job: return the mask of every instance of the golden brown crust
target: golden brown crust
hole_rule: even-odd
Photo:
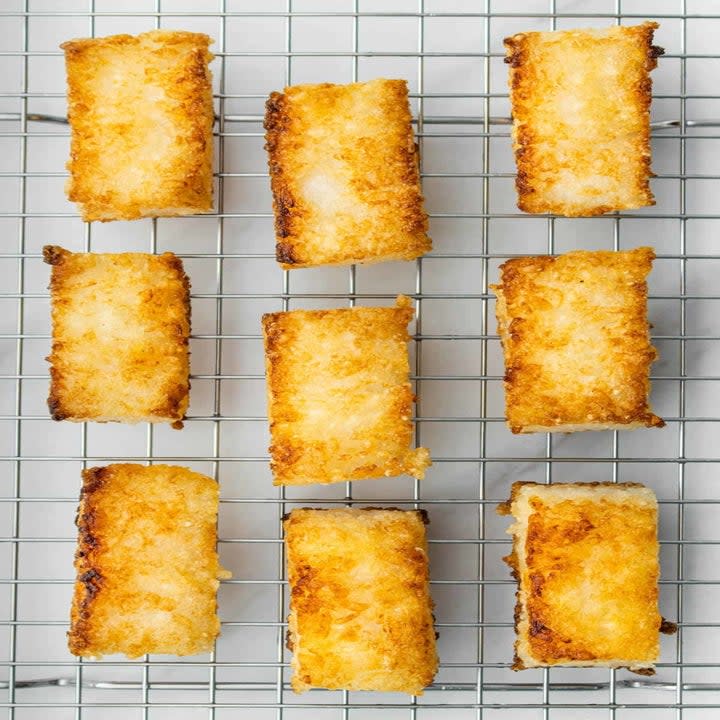
[[[121,652],[132,658],[148,653],[194,654],[211,650],[220,628],[216,612],[216,594],[219,578],[230,576],[219,564],[216,549],[216,524],[219,492],[215,480],[181,467],[160,465],[147,467],[130,463],[85,469],[76,524],[79,532],[75,564],[77,575],[71,610],[71,626],[68,636],[70,653],[78,656],[94,657]]]
[[[203,34],[180,31],[155,30],[135,36],[117,35],[101,38],[76,39],[62,44],[66,60],[68,91],[68,117],[71,127],[70,179],[67,186],[68,198],[79,205],[84,221],[110,220],[195,214],[212,210],[212,132],[214,120],[211,79],[208,63],[214,58],[207,48],[213,40]]]
[[[652,674],[659,655],[659,632],[671,632],[674,625],[662,619],[657,609],[659,572],[657,532],[657,502],[652,491],[636,483],[576,483],[549,485],[513,483],[511,499],[498,507],[499,514],[512,514],[517,522],[507,531],[513,535],[513,551],[506,559],[518,584],[515,624],[517,636],[514,669],[563,665],[626,667],[641,674]]]
[[[650,120],[651,82],[649,72],[656,67],[662,49],[652,45],[656,22],[647,22],[637,26],[615,26],[601,30],[596,29],[521,33],[505,39],[506,61],[510,66],[509,82],[514,123],[512,133],[517,166],[518,208],[529,213],[554,213],[567,216],[597,215],[612,211],[654,205],[654,198],[649,186],[650,168]]]
[[[361,307],[331,310],[300,310],[267,314],[262,319],[265,347],[269,418],[272,443],[270,449],[274,484],[283,485],[337,482],[407,473],[421,479],[431,462],[426,448],[411,449],[413,396],[408,376],[407,326],[414,314],[408,298],[399,297],[396,307]]]
[[[431,250],[431,242],[427,235],[428,222],[421,195],[417,148],[412,132],[407,85],[403,80],[378,79],[369,82],[346,85],[299,85],[286,88],[283,93],[272,92],[266,105],[265,127],[276,229],[276,257],[285,269],[330,264],[343,264],[413,259]]]
[[[48,405],[53,419],[77,421],[168,422],[179,428],[188,406],[189,388],[190,285],[180,259],[170,252],[159,256],[136,253],[114,254],[73,253],[56,246],[45,246],[44,261],[52,266],[51,277],[52,350],[49,357],[51,381]]]
[[[637,248],[628,252],[574,251],[557,257],[543,256],[511,259],[501,266],[501,284],[492,287],[497,296],[496,315],[505,358],[506,413],[512,432],[569,431],[616,428],[663,427],[663,421],[651,412],[648,402],[650,365],[658,356],[650,341],[647,317],[647,278],[655,253],[649,248]]]
[[[402,692],[418,695],[431,683],[438,666],[430,593],[425,518],[421,512],[379,508],[314,510],[306,508],[292,511],[284,520],[289,580],[291,591],[288,641],[294,652],[292,686],[297,693],[315,687],[336,689]]]

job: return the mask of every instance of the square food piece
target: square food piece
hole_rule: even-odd
[[[267,103],[265,123],[277,241],[276,257],[285,269],[331,264],[365,263],[392,260],[410,260],[430,251],[431,242],[427,235],[428,222],[420,186],[417,149],[412,132],[407,83],[402,80],[377,79],[369,82],[346,85],[301,85],[289,87],[282,93],[272,93]]]
[[[657,66],[657,58],[664,50],[652,45],[653,33],[659,24],[647,22],[637,26],[613,26],[603,30],[593,29],[521,33],[505,39],[513,120],[512,134],[517,166],[518,208],[529,213],[552,213],[568,216],[597,215],[612,211],[654,205],[654,198],[649,186],[650,168],[650,120],[651,82],[649,72]]]
[[[293,652],[291,685],[297,693],[313,688],[399,692],[421,695],[424,688],[431,683],[438,666],[429,582],[425,511],[371,508],[318,510],[306,508],[292,511],[284,520],[291,597],[288,624],[288,648]]]
[[[84,470],[77,522],[79,531],[75,565],[77,576],[72,604],[69,649],[73,655],[93,658],[120,652],[133,659],[148,653],[187,655],[210,651],[220,630],[216,600],[219,579],[231,576],[219,566],[216,550],[216,522],[219,498],[218,484],[212,479],[182,467],[160,465],[116,464]]]
[[[647,278],[655,253],[649,248],[638,248],[630,251],[575,251],[557,257],[543,256],[511,259],[501,266],[501,284],[493,287],[497,296],[496,315],[505,357],[506,412],[509,428],[515,433],[617,429],[664,426],[664,422],[651,412],[648,402],[650,365],[658,356],[650,341],[647,316]]]
[[[663,620],[658,611],[659,549],[657,534],[657,501],[652,490],[636,483],[575,483],[552,485],[515,482],[510,500],[498,507],[499,514],[512,514],[516,520],[507,532],[513,536],[513,553],[506,558],[518,583],[515,615],[516,637],[514,670],[558,665],[624,667],[641,674],[652,675],[659,656],[659,632],[674,632],[674,625]]]
[[[190,308],[189,283],[180,259],[168,252],[160,256],[136,253],[112,254],[73,253],[56,246],[45,246],[44,260],[51,265],[52,349],[49,357],[51,381],[48,405],[53,419],[74,421],[167,422],[180,429],[188,405]]]
[[[208,64],[213,57],[208,50],[211,39],[202,33],[156,30],[135,36],[125,35],[72,40],[61,45],[65,53],[68,89],[68,117],[71,128],[71,156],[67,166],[71,175],[66,189],[69,200],[78,203],[84,221],[130,220],[144,217],[187,215],[212,211],[212,134],[214,119],[211,80]]]
[[[360,307],[331,310],[298,310],[264,315],[262,321],[265,343],[268,404],[271,438],[271,467],[276,485],[293,485],[336,482],[407,473],[420,479],[431,462],[427,448],[411,449],[413,396],[409,380],[408,339],[407,326],[413,315],[409,298],[400,296],[395,307]]]

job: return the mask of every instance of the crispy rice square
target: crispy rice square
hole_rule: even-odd
[[[649,186],[651,149],[650,136],[651,72],[663,50],[651,44],[657,23],[647,22],[637,26],[613,26],[606,29],[583,29],[562,31],[521,33],[505,39],[513,120],[512,134],[517,166],[518,208],[530,213],[552,213],[568,216],[599,215],[607,212],[653,205],[654,198]]]
[[[558,665],[621,667],[646,675],[654,674],[654,664],[659,658],[659,632],[672,633],[677,628],[661,617],[658,610],[659,550],[657,535],[657,500],[650,489],[635,483],[574,483],[551,485],[517,482],[513,486],[510,500],[498,507],[499,514],[513,514],[515,522],[507,532],[513,536],[513,553],[505,559],[518,583],[515,615],[516,637],[514,670]]]
[[[70,178],[66,190],[69,199],[77,203],[85,221],[130,220],[145,217],[188,215],[212,211],[213,108],[211,76],[208,66],[213,57],[208,50],[211,39],[203,34],[178,31],[154,30],[137,36],[125,35],[71,40],[61,46],[65,52],[68,89],[68,117],[71,128]]]
[[[84,470],[77,524],[79,532],[75,564],[77,576],[72,604],[69,649],[73,655],[93,658],[121,652],[133,659],[148,653],[190,655],[210,651],[220,630],[216,599],[219,580],[230,575],[220,566],[216,550],[216,525],[219,497],[218,485],[213,479],[181,467],[161,465],[116,464]]]
[[[421,479],[431,462],[427,448],[411,449],[413,396],[409,380],[408,339],[407,326],[414,315],[408,298],[399,296],[396,307],[359,307],[330,310],[297,310],[263,315],[262,321],[265,343],[268,402],[271,437],[271,465],[276,485],[323,483],[407,474]]]
[[[431,601],[424,511],[373,508],[361,509],[342,508],[323,510],[305,508],[292,511],[284,521],[291,595],[288,625],[288,646],[292,651],[292,687],[298,693],[314,687],[335,689],[401,692],[419,695],[432,680],[438,667]]]
[[[427,235],[428,222],[420,186],[417,149],[412,131],[407,84],[404,80],[377,79],[372,81],[347,85],[322,84],[290,86],[281,93],[272,93],[267,103],[265,123],[276,231],[276,257],[285,269],[331,264],[365,263],[392,260],[411,260],[429,251],[432,243]]]
[[[189,387],[189,350],[190,314],[189,283],[180,259],[171,253],[156,255],[136,253],[111,254],[73,253],[56,246],[45,246],[44,260],[51,265],[52,350],[49,357],[51,381],[48,404],[53,419],[74,421],[167,422],[180,429],[188,405]]]
[[[514,258],[501,265],[501,284],[492,287],[497,296],[496,315],[505,357],[506,414],[509,427],[515,433],[542,432],[563,432],[664,426],[663,421],[651,412],[648,401],[650,387],[649,369],[657,354],[650,341],[647,314],[647,276],[651,270],[654,251],[642,247],[627,251],[575,251],[556,257],[546,256]]]

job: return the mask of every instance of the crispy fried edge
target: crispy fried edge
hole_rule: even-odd
[[[193,123],[192,138],[195,145],[192,152],[185,153],[187,165],[185,175],[188,180],[197,178],[197,184],[202,186],[202,192],[186,191],[181,198],[186,209],[192,211],[179,214],[197,214],[213,211],[213,127],[215,120],[212,91],[212,74],[208,67],[214,56],[207,48],[213,41],[207,34],[184,31],[153,30],[137,35],[121,34],[98,38],[78,38],[60,44],[67,60],[80,57],[87,48],[101,45],[109,48],[141,43],[144,38],[159,39],[166,43],[194,43],[192,63],[189,69],[187,80],[197,91],[190,105],[185,111],[185,118]],[[82,166],[80,160],[82,139],[76,131],[75,118],[81,114],[77,107],[84,107],[86,98],[82,89],[68,70],[67,76],[68,96],[68,120],[71,130],[71,152],[66,167],[70,174],[66,186],[66,194],[69,200],[78,204],[84,222],[94,221],[131,220],[147,217],[173,216],[179,213],[143,214],[134,206],[115,206],[109,216],[108,206],[93,193],[78,187],[76,164]],[[197,147],[202,148],[203,152],[197,152]]]
[[[95,535],[96,518],[92,508],[92,496],[106,484],[108,479],[112,474],[111,466],[86,469],[82,473],[83,484],[80,493],[80,501],[75,521],[78,531],[78,542],[75,557],[76,581],[72,600],[68,644],[69,651],[76,656],[83,656],[93,652],[93,644],[90,636],[92,607],[98,594],[102,590],[104,579],[100,571],[97,556],[101,542]]]
[[[176,272],[183,289],[183,306],[188,326],[188,333],[177,341],[186,347],[188,376],[184,383],[177,383],[174,387],[169,389],[166,403],[153,409],[148,422],[169,422],[172,428],[179,430],[183,428],[183,422],[189,403],[190,382],[189,377],[189,331],[191,324],[190,280],[184,269],[182,260],[169,251],[159,256],[153,256]],[[68,420],[74,422],[84,422],[93,418],[78,418],[71,416],[70,411],[63,408],[63,392],[61,387],[64,383],[64,375],[53,365],[58,349],[63,345],[54,339],[54,322],[51,353],[46,359],[50,364],[50,387],[47,402],[51,418],[56,421]],[[43,258],[45,263],[51,265],[50,291],[52,304],[57,293],[61,293],[64,278],[73,274],[73,269],[66,266],[73,256],[82,253],[74,253],[58,246],[47,245],[43,249]]]
[[[635,418],[627,422],[589,423],[582,425],[519,425],[511,423],[508,396],[516,373],[523,368],[516,355],[522,356],[523,352],[515,352],[515,346],[518,341],[518,335],[512,328],[514,318],[510,316],[507,306],[505,288],[513,285],[515,280],[521,273],[515,266],[525,267],[532,263],[548,267],[559,259],[568,256],[596,255],[600,253],[613,253],[609,251],[591,251],[577,250],[558,256],[533,256],[510,259],[500,266],[501,280],[499,284],[491,285],[490,289],[496,294],[496,315],[498,332],[503,350],[506,371],[503,379],[506,392],[506,413],[508,417],[507,424],[513,434],[540,432],[569,432],[587,430],[621,429],[628,430],[643,427],[665,427],[665,422],[650,410],[649,397],[651,386],[649,378],[649,367],[659,356],[657,350],[651,343],[648,324],[647,340],[649,357],[646,376],[642,381],[645,385],[645,401],[642,408],[638,408]],[[651,247],[640,247],[632,250],[622,251],[626,255],[632,253],[640,257],[640,262],[646,265],[649,274],[655,254]],[[647,297],[647,281],[637,285],[637,291]]]
[[[292,189],[292,184],[285,174],[280,145],[280,138],[290,130],[291,122],[288,98],[284,93],[272,92],[267,100],[264,127],[266,131],[266,138],[265,148],[268,154],[268,165],[273,199],[272,203],[275,221],[276,247],[276,259],[285,270],[295,267],[303,262],[301,258],[295,256],[293,245],[284,239],[291,234],[292,212],[302,212],[301,208],[295,210],[296,202]]]
[[[504,61],[509,65],[509,83],[513,120],[511,133],[517,168],[517,174],[515,184],[518,197],[517,205],[520,210],[532,214],[553,213],[569,217],[578,216],[595,216],[618,210],[632,208],[600,206],[575,212],[571,209],[551,205],[540,198],[536,198],[532,180],[535,162],[534,155],[535,135],[527,123],[518,124],[519,110],[532,101],[532,96],[523,92],[522,85],[528,74],[527,67],[530,53],[529,47],[533,39],[543,33],[537,32],[527,32],[513,35],[504,39],[506,54]],[[652,45],[654,32],[660,25],[655,22],[646,22],[636,26],[621,26],[624,32],[635,35],[647,48],[645,69],[647,78],[635,88],[637,107],[648,117],[642,135],[636,142],[642,149],[642,161],[636,177],[637,188],[645,203],[636,207],[650,206],[656,204],[648,179],[655,176],[651,168],[650,131],[650,108],[652,97],[652,82],[649,73],[657,67],[657,58],[665,53],[663,48]]]
[[[523,537],[517,533],[513,533],[513,543],[511,553],[502,559],[509,566],[511,575],[517,584],[515,596],[516,600],[513,617],[516,636],[512,669],[517,671],[539,667],[547,667],[544,665],[527,666],[518,653],[523,627],[528,625],[528,620],[525,597],[521,589],[521,577],[519,567],[519,555],[526,550],[522,547]],[[513,516],[514,505],[521,491],[524,486],[547,487],[545,484],[527,481],[515,481],[511,487],[511,494],[509,499],[499,503],[496,509],[496,514],[504,516]],[[604,481],[577,483],[563,483],[561,487],[605,487],[646,488],[644,484],[632,482],[615,483]],[[658,629],[661,634],[673,634],[678,631],[676,624],[661,617],[661,621]],[[651,667],[634,669],[627,667],[636,674],[649,676],[655,674],[655,669]]]
[[[269,450],[271,458],[270,462],[274,485],[304,485],[309,483],[289,482],[283,478],[286,469],[292,462],[297,452],[294,446],[279,446],[273,439],[275,396],[281,394],[283,371],[283,360],[277,347],[284,334],[283,318],[287,316],[287,311],[264,314],[261,319],[264,343],[264,353],[268,418],[271,440]],[[427,468],[432,465],[429,450],[423,447],[408,447],[409,454],[407,458],[414,462],[405,464],[397,474],[407,473],[418,479],[423,479]],[[383,307],[392,310],[404,310],[408,312],[406,325],[411,321],[414,314],[408,296],[398,295],[395,307]],[[408,389],[403,406],[402,415],[412,416],[412,407],[417,397]],[[335,312],[339,309],[302,311],[323,314]],[[317,479],[315,483],[326,484],[339,481]],[[276,460],[277,455],[282,455],[282,460]],[[412,422],[409,434],[412,438]],[[358,475],[354,480],[363,477]]]
[[[290,588],[291,595],[285,646],[292,654],[290,665],[293,671],[291,682],[294,692],[301,693],[315,686],[309,684],[305,681],[300,679],[301,669],[299,654],[295,652],[299,639],[297,627],[298,613],[292,602],[293,588]],[[430,525],[429,515],[425,509],[418,509],[406,510],[396,507],[367,506],[360,508],[354,508],[362,512],[369,511],[407,512],[416,514],[424,526]],[[288,546],[287,528],[292,520],[292,513],[298,510],[318,512],[327,512],[329,508],[300,507],[283,515],[282,522],[285,538],[284,543]],[[436,617],[433,611],[434,605],[430,592],[428,578],[427,594],[431,619],[430,628],[434,635],[435,640],[439,639],[439,634],[435,628]],[[435,647],[435,663],[432,676],[427,684],[429,685],[437,672],[439,663],[439,658]],[[413,695],[418,696],[424,695],[423,688]],[[426,547],[426,562],[429,572],[429,558]],[[425,542],[427,547],[427,536]],[[290,573],[288,568],[288,577]]]
[[[287,95],[288,87],[284,93],[272,92],[267,100],[264,124],[267,152],[275,221],[276,245],[276,261],[286,270],[323,265],[335,265],[379,262],[387,260],[412,260],[432,250],[432,243],[427,234],[429,224],[422,194],[413,217],[415,225],[425,233],[424,240],[414,243],[414,249],[405,255],[395,254],[389,257],[344,259],[333,262],[315,263],[312,258],[303,257],[296,244],[286,238],[292,235],[295,218],[305,215],[301,199],[293,192],[294,184],[291,177],[285,172],[284,164],[285,152],[281,145],[281,139],[292,131],[292,107]],[[419,148],[418,143],[413,141],[411,145],[412,151],[407,154],[406,183],[420,187]],[[404,95],[407,103],[407,83],[403,80],[385,80],[392,84],[402,83]],[[409,140],[413,138],[411,124],[408,128]],[[334,87],[332,83],[322,83],[320,87]]]

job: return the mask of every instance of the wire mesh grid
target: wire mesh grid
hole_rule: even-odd
[[[0,256],[0,469],[0,664],[3,670],[0,705],[16,718],[388,718],[715,718],[720,716],[720,539],[716,514],[720,380],[720,327],[714,278],[720,256],[716,248],[720,97],[717,93],[719,3],[702,0],[471,1],[463,0],[135,0],[118,5],[107,0],[5,0],[0,8],[0,226],[5,239]],[[664,639],[657,676],[641,679],[625,671],[566,669],[511,672],[513,584],[501,560],[510,543],[494,510],[514,479],[544,481],[642,481],[654,489],[661,502],[661,612],[680,624],[677,636]],[[213,654],[183,659],[161,656],[80,663],[65,649],[80,468],[117,461],[180,463],[217,477],[221,485],[220,558],[234,575],[220,587],[221,637]],[[298,82],[349,82],[383,75],[409,80],[435,250],[416,262],[281,272],[273,262],[270,200],[261,122],[267,93]],[[651,243],[659,254],[650,283],[650,314],[661,359],[653,368],[653,403],[668,425],[662,430],[513,437],[503,425],[502,364],[489,285],[508,256],[583,248],[625,248]],[[217,212],[209,216],[84,226],[62,192],[68,148],[62,58],[57,45],[70,37],[144,31],[157,27],[204,31],[215,38]],[[280,518],[295,505],[329,506],[350,503],[426,508],[430,515],[431,572],[442,668],[424,697],[316,690],[299,697],[290,692],[284,639],[287,596]],[[520,30],[638,23],[646,18],[662,23],[655,40],[667,50],[654,74],[653,133],[656,207],[602,218],[573,220],[523,215],[515,208],[502,37]],[[417,397],[416,440],[431,449],[435,462],[424,482],[401,478],[305,488],[272,488],[268,465],[260,313],[280,309],[387,303],[400,291],[414,297],[417,313],[411,348]],[[39,251],[46,242],[84,251],[174,251],[182,257],[193,283],[192,402],[186,428],[54,423],[47,418],[48,276]]]

